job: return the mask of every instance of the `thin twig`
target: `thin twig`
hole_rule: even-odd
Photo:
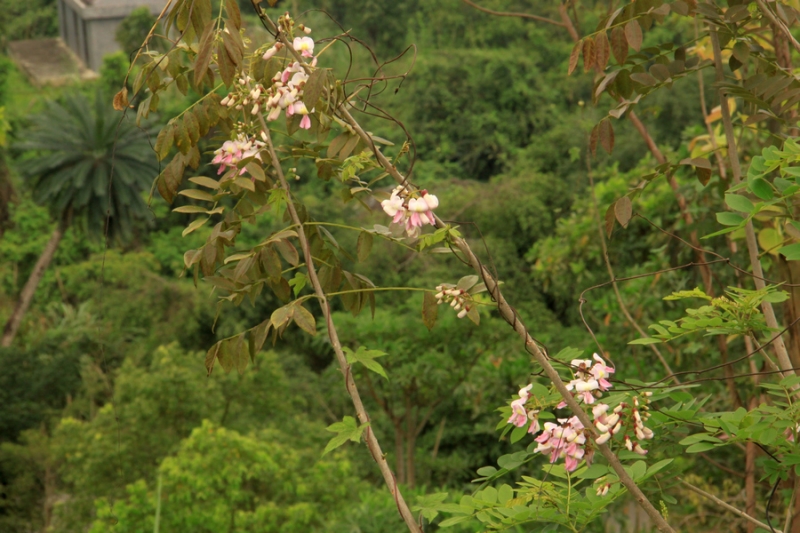
[[[770,530],[776,533],[782,533],[782,531],[772,528],[768,525],[751,516],[711,494],[689,483],[680,478],[680,482],[689,489],[715,503],[721,507],[754,524],[766,530]]]
[[[507,12],[495,11],[481,6],[469,0],[461,0],[466,4],[480,11],[496,16],[521,18],[530,19],[558,26],[564,27],[567,26],[563,23],[555,20],[540,16],[531,14],[514,12]]]
[[[316,271],[310,247],[304,231],[300,230],[298,236],[306,262],[308,275],[322,310],[327,327],[327,332],[338,363],[345,379],[345,386],[354,406],[361,425],[369,423],[370,419],[361,399],[349,364],[343,351],[331,313],[330,306]],[[390,491],[394,497],[398,509],[409,530],[413,533],[422,533],[399,489],[395,476],[388,464],[386,458],[374,433],[371,428],[367,427],[365,433],[365,438],[368,449],[379,468]],[[279,158],[272,142],[270,131],[261,113],[258,113],[258,119],[266,138],[266,143],[271,157],[272,163],[283,189],[290,195],[290,188],[281,167]],[[302,222],[291,200],[287,202],[287,208],[294,224],[300,226]]]
[[[606,240],[606,236],[603,229],[603,224],[595,191],[595,185],[592,172],[590,155],[587,153],[586,161],[587,165],[587,172],[589,180],[591,197],[593,203],[595,220],[595,225],[598,231],[602,254],[619,307],[629,324],[643,337],[648,337],[647,333],[640,326],[630,313],[621,295],[610,260]],[[666,371],[672,378],[676,384],[680,385],[681,383],[660,351],[654,344],[647,345],[654,353]]]
[[[800,44],[794,37],[787,26],[775,16],[762,0],[755,0],[761,11],[770,21],[774,25],[780,29],[783,34],[787,37],[789,41],[796,50],[800,52]]]
[[[723,88],[719,89],[721,114],[728,146],[728,157],[732,172],[732,179],[734,184],[739,184],[741,180],[741,169],[738,156],[737,148],[727,96]],[[752,220],[748,220],[745,226],[746,241],[751,263],[756,289],[762,290],[766,287],[763,278],[763,271],[759,256],[759,251]],[[716,79],[718,83],[724,82],[724,75],[719,38],[716,28],[709,25],[716,72]],[[780,367],[784,370],[791,369],[793,365],[782,337],[778,337],[773,344]],[[763,301],[762,308],[767,326],[771,329],[780,330],[773,307],[770,302]]]

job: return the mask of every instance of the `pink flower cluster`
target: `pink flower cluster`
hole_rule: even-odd
[[[575,372],[575,378],[565,385],[568,390],[575,391],[577,398],[587,404],[593,404],[595,400],[595,394],[606,391],[612,387],[611,383],[607,379],[615,370],[611,367],[607,366],[604,360],[597,354],[593,354],[594,364],[588,359],[583,360],[577,359],[571,361],[571,365]],[[559,404],[559,408],[565,407],[567,403],[563,402]]]
[[[641,441],[653,439],[653,432],[644,425],[649,416],[647,404],[652,393],[646,391],[641,398],[634,396],[632,405],[621,403],[612,409],[608,404],[594,402],[613,385],[607,379],[614,371],[599,355],[593,354],[593,360],[574,360],[570,363],[575,370],[575,378],[566,384],[567,389],[576,393],[576,397],[585,404],[592,404],[593,431],[588,432],[577,416],[557,419],[557,423],[545,422],[543,430],[539,423],[540,409],[527,409],[525,405],[531,397],[532,383],[519,390],[518,398],[511,402],[511,414],[508,423],[521,428],[530,423],[527,432],[534,435],[543,431],[535,440],[539,446],[533,451],[549,455],[550,464],[563,458],[567,472],[574,471],[583,459],[590,465],[596,447],[588,437],[595,433],[594,444],[601,445],[607,442],[615,435],[622,432],[624,436],[624,445],[630,451],[643,455],[648,452],[641,446]],[[561,402],[556,408],[564,408],[567,403]],[[608,488],[603,492],[602,487],[598,492],[607,493]],[[636,440],[629,436],[628,432],[632,433]]]
[[[554,463],[560,458],[565,460],[565,467],[568,472],[574,471],[587,453],[585,445],[587,441],[584,427],[577,417],[574,416],[568,419],[558,419],[558,424],[548,422],[544,423],[544,430],[540,436],[535,439],[539,446],[533,451],[549,455],[549,462]],[[591,461],[594,450],[590,450],[587,463]]]
[[[212,160],[212,164],[220,165],[218,171],[218,175],[223,173],[229,168],[236,168],[239,162],[250,157],[254,157],[261,161],[260,151],[264,144],[263,142],[248,138],[241,134],[234,140],[229,140],[224,142],[222,146],[215,151],[215,156]],[[243,168],[239,171],[239,175],[243,175],[247,170]]]
[[[532,384],[530,384],[519,390],[519,398],[511,403],[512,410],[512,414],[508,422],[518,427],[522,427],[526,425],[530,419],[531,424],[527,432],[533,434],[540,432],[540,428],[538,420],[539,409],[526,410],[524,406],[527,401],[530,397],[530,391],[532,388]]]
[[[463,318],[468,314],[471,308],[470,304],[472,301],[468,293],[464,290],[449,284],[436,285],[437,294],[434,296],[437,300],[437,305],[448,302],[453,309],[458,312],[457,318]]]
[[[415,197],[408,193],[403,186],[398,186],[392,192],[390,198],[381,202],[382,207],[385,213],[392,218],[392,222],[398,224],[404,224],[406,233],[412,238],[418,237],[424,224],[435,225],[433,210],[437,208],[439,204],[438,198],[424,190],[419,191],[419,197]]]
[[[249,108],[249,112],[254,116],[262,110],[268,110],[267,120],[272,121],[277,120],[283,111],[288,118],[296,114],[302,116],[299,127],[303,129],[311,129],[311,119],[309,115],[313,110],[309,110],[302,100],[304,87],[309,77],[304,68],[299,62],[292,62],[284,70],[279,72],[273,77],[271,86],[267,88],[260,84],[250,87],[252,80],[248,75],[238,80],[241,88],[222,99],[221,104],[238,109]],[[311,66],[316,66],[317,59],[313,57],[314,41],[311,37],[296,37],[293,42],[292,47],[304,57],[312,58]],[[263,54],[263,59],[268,60],[283,48],[283,43],[276,43]],[[310,33],[310,29],[301,26],[306,33]]]

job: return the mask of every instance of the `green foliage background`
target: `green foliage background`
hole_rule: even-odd
[[[204,283],[197,288],[183,274],[182,252],[205,241],[207,227],[183,238],[180,231],[190,219],[140,191],[153,215],[134,223],[129,244],[110,246],[69,231],[37,292],[34,305],[14,346],[0,351],[0,531],[14,533],[34,530],[112,532],[150,531],[159,512],[161,531],[316,531],[377,533],[401,530],[401,522],[363,446],[349,445],[321,458],[330,435],[323,428],[352,412],[324,336],[289,335],[263,351],[245,374],[204,373],[204,353],[215,341],[262,322],[279,304],[272,293],[215,316],[215,298]],[[385,2],[377,0],[286,1],[299,11],[319,6],[373,47],[380,58],[392,58],[413,42],[417,48],[385,68],[390,75],[414,68],[402,84],[392,80],[374,101],[402,122],[415,140],[414,179],[439,195],[443,217],[456,222],[502,279],[505,293],[552,353],[569,345],[590,353],[595,349],[576,308],[584,288],[607,281],[587,173],[588,132],[611,104],[607,96],[593,108],[591,76],[565,76],[572,43],[564,29],[513,18],[492,18],[456,0]],[[485,312],[479,329],[441,308],[439,326],[429,333],[420,320],[421,297],[415,292],[381,292],[378,312],[352,317],[339,308],[336,315],[346,346],[382,350],[390,381],[364,373],[356,378],[370,381],[368,400],[374,428],[394,465],[396,441],[410,445],[417,475],[408,499],[443,489],[470,492],[476,470],[517,449],[495,432],[496,412],[531,375],[530,358],[498,317]],[[16,192],[0,237],[0,317],[4,322],[54,225],[26,177],[31,161],[26,150],[2,150]],[[103,91],[107,102],[122,81],[127,55],[109,55],[98,82],[58,89],[35,90],[4,58],[0,65],[0,107],[6,105],[12,143],[25,143],[31,113],[76,94]],[[674,158],[688,157],[686,142],[703,132],[696,81],[685,79],[643,103],[638,111],[661,148]],[[626,346],[637,334],[626,323],[608,286],[590,293],[584,311],[588,323],[627,379],[655,380],[662,372],[646,347]],[[614,231],[609,254],[619,276],[640,274],[692,261],[691,250],[636,218],[627,229]],[[432,287],[442,282],[456,282],[462,269],[457,260],[412,259],[408,251],[377,240],[364,272],[379,286]],[[621,196],[654,166],[641,139],[627,122],[619,121],[615,155],[601,155],[592,164],[600,210]],[[680,309],[660,296],[699,285],[698,273],[690,269],[621,284],[622,294],[642,323],[681,316]],[[335,184],[312,179],[313,169],[299,167],[298,194],[326,220],[364,227],[387,223],[382,212],[331,201]],[[9,40],[53,35],[57,27],[53,2],[2,2],[0,35]],[[671,190],[663,180],[653,184],[635,208],[667,231],[684,230]],[[687,172],[677,174],[681,191],[691,199],[704,195],[706,204],[694,203],[698,229],[715,227],[707,205],[720,199],[721,186],[706,190]],[[715,365],[720,357],[703,337],[688,338],[669,355],[676,370],[688,368],[695,359]],[[284,224],[267,212],[243,230],[238,243],[247,248]],[[646,37],[654,41],[687,40],[694,28],[678,22],[658,27]],[[675,463],[711,484],[722,475],[705,462],[683,457]],[[485,7],[553,13],[552,3],[491,0]],[[197,97],[173,92],[153,120],[162,123]],[[686,498],[669,510],[714,523],[698,501]],[[308,12],[306,20],[318,36],[339,31],[324,13]],[[141,14],[118,35],[128,54],[141,34]],[[339,44],[324,59],[342,73],[350,65],[350,52]],[[371,74],[368,54],[354,46],[352,78]],[[395,124],[366,118],[371,131],[401,143]],[[429,417],[413,442],[398,435],[411,416]],[[606,7],[599,4],[581,15],[582,25],[593,29]],[[357,232],[335,232],[342,247],[355,247]],[[675,440],[665,439],[660,455],[681,455]],[[197,175],[211,171],[208,143]],[[253,16],[245,24],[266,40]],[[737,477],[726,487],[730,494],[741,488]],[[710,393],[724,388],[712,382]]]

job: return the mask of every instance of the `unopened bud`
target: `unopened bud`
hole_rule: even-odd
[[[468,309],[465,308],[460,311],[457,316],[459,319],[464,318],[468,313]]]
[[[255,104],[252,109],[250,113],[254,115],[257,114],[259,110],[259,104]]]

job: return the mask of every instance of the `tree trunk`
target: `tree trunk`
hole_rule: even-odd
[[[21,292],[16,306],[3,331],[2,340],[0,340],[0,346],[7,347],[11,345],[17,333],[23,318],[30,306],[36,289],[42,278],[45,271],[52,260],[62,238],[68,226],[66,219],[62,219],[56,227],[32,271],[26,283]]]

